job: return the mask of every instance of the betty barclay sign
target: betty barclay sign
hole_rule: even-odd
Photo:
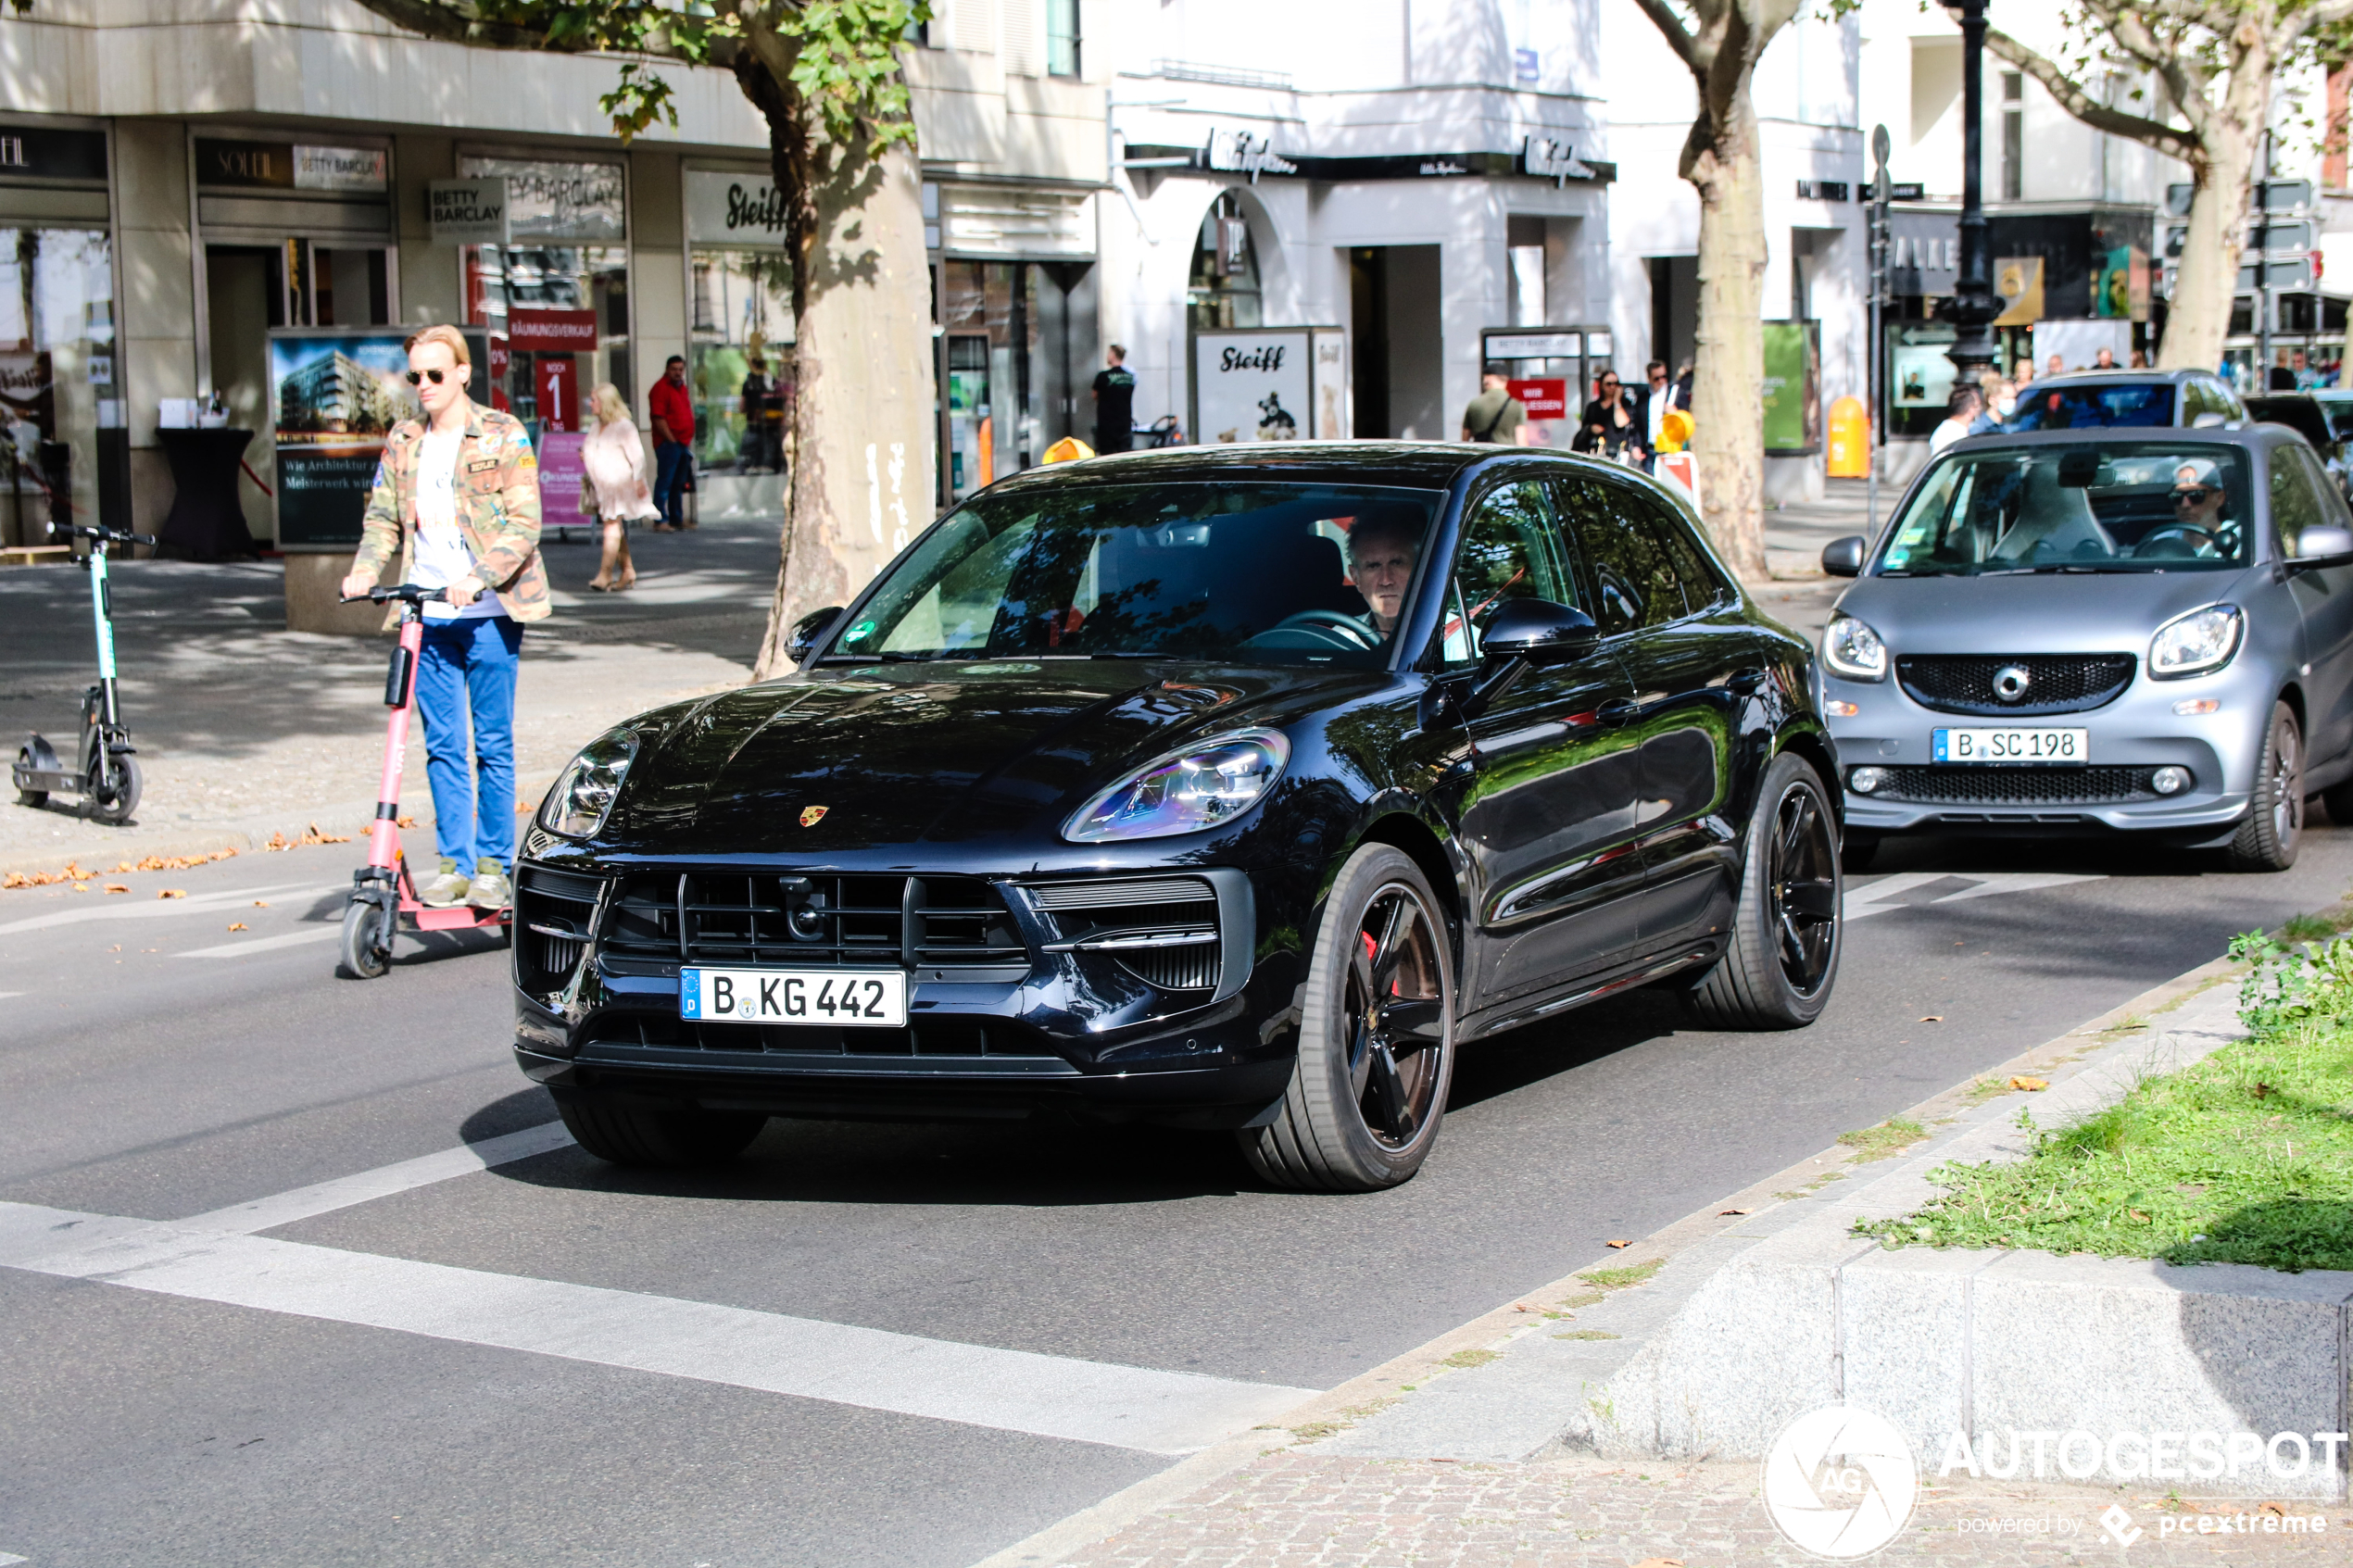
[[[691,243],[734,246],[779,247],[785,244],[786,208],[770,178],[762,174],[690,169],[686,176],[687,236]]]
[[[428,211],[432,237],[434,244],[505,245],[509,238],[509,203],[506,179],[495,177],[430,181],[427,189]]]

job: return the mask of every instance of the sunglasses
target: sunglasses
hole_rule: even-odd
[[[447,372],[441,369],[433,369],[422,372],[412,370],[407,372],[407,380],[411,386],[417,386],[423,381],[429,380],[433,384],[439,385],[443,384]]]
[[[2203,486],[2175,488],[2171,494],[2177,505],[2196,505],[2204,503],[2207,499],[2221,493],[2218,489]]]
[[[1621,384],[1617,379],[1613,377],[1604,377],[1600,383],[1603,387],[1614,387]]]

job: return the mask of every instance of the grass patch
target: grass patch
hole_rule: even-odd
[[[2334,935],[2339,928],[2339,922],[2327,914],[2298,914],[2286,921],[2281,928],[2281,937],[2290,943],[2304,943],[2322,940]]]
[[[1478,1367],[1498,1359],[1498,1352],[1484,1348],[1469,1348],[1455,1352],[1445,1359],[1441,1364],[1453,1368],[1466,1370]]]
[[[1931,1135],[1925,1127],[1901,1117],[1890,1119],[1874,1127],[1841,1134],[1836,1141],[1854,1151],[1850,1156],[1851,1162],[1869,1162],[1887,1159]]]
[[[1911,1216],[1856,1227],[1889,1246],[1995,1247],[2160,1259],[2179,1263],[2228,1261],[2287,1270],[2353,1269],[2353,939],[2300,970],[2287,969],[2291,991],[2280,990],[2284,958],[2275,949],[2263,953],[2242,995],[2242,1010],[2256,1032],[2181,1072],[2145,1078],[2116,1104],[2064,1129],[2036,1131],[2032,1156],[2018,1163],[1941,1167],[1931,1175],[1946,1194]]]
[[[1605,1298],[1605,1292],[1602,1290],[1592,1290],[1579,1293],[1564,1299],[1560,1304],[1563,1308],[1574,1310],[1597,1304]]]
[[[1561,1340],[1600,1341],[1620,1339],[1619,1335],[1599,1330],[1587,1329],[1568,1331],[1555,1334],[1551,1336]]]
[[[1583,1272],[1575,1276],[1604,1292],[1626,1288],[1644,1283],[1662,1267],[1665,1260],[1656,1258],[1641,1263],[1619,1267],[1599,1268]]]
[[[1963,1103],[1972,1108],[2010,1093],[2019,1092],[2010,1088],[2007,1077],[1983,1076],[1973,1081],[1962,1094]]]
[[[1297,1441],[1302,1444],[1311,1444],[1334,1435],[1344,1428],[1346,1424],[1336,1421],[1327,1420],[1305,1424],[1290,1429]]]

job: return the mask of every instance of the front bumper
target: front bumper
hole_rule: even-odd
[[[2097,709],[2003,719],[1938,711],[1915,701],[1894,678],[1869,684],[1824,674],[1824,697],[1856,706],[1855,715],[1830,714],[1829,724],[1837,746],[1849,834],[1870,836],[1919,833],[2057,834],[2112,831],[2151,834],[2196,845],[2221,839],[2246,814],[2276,690],[2256,662],[2243,659],[2211,675],[2159,683],[2138,672],[2121,696]],[[2083,728],[2089,732],[2089,767],[1932,763],[1931,732],[1938,728],[2010,726]],[[2194,780],[2188,790],[2165,797],[2131,783],[2167,764],[2186,768]],[[1870,796],[1857,793],[1847,783],[1860,766],[1878,766],[1896,774],[1899,782]],[[2174,705],[2198,698],[2220,703],[2212,714],[2183,715]]]
[[[989,963],[911,962],[906,1029],[865,1029],[682,1020],[678,1001],[681,956],[659,957],[628,937],[615,904],[645,868],[524,864],[519,868],[515,1052],[521,1070],[560,1097],[591,1090],[673,1105],[824,1118],[918,1120],[1044,1116],[1099,1121],[1147,1120],[1195,1126],[1242,1126],[1275,1106],[1287,1087],[1296,1049],[1298,954],[1285,946],[1288,920],[1268,943],[1252,879],[1235,869],[1186,870],[1215,891],[1216,945],[1214,985],[1175,988],[1151,984],[1151,968],[1096,927],[1097,915],[1046,908],[1025,881],[989,878],[1023,943]],[[721,958],[698,950],[699,963],[779,964],[790,958]],[[1100,886],[1139,885],[1147,875],[1103,879]]]

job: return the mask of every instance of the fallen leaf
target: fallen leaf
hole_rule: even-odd
[[[108,951],[117,952],[122,951],[122,947],[120,944],[116,944],[109,947]]]
[[[2144,1223],[2150,1223],[2150,1217],[2145,1213],[2138,1210],[2128,1207],[2127,1212],[2129,1217],[2136,1222]]]
[[[1943,1015],[1928,1015],[1920,1018],[1917,1021],[1926,1022],[1941,1022],[1944,1021]]]
[[[402,829],[413,829],[418,825],[416,818],[410,815],[401,815],[396,819],[396,826]],[[519,810],[528,810],[528,807],[519,808]]]
[[[2007,1082],[2007,1086],[2013,1089],[2033,1092],[2045,1090],[2048,1085],[2047,1080],[2042,1078],[2021,1075],[2012,1075]]]
[[[89,884],[85,882],[75,882],[72,885],[72,891],[76,893],[85,893],[89,891]]]
[[[1656,1557],[1653,1557],[1633,1564],[1633,1568],[1683,1568],[1682,1560]]]
[[[2256,1098],[2259,1100],[2277,1091],[2270,1085],[2259,1082],[2254,1087],[2253,1092]]]
[[[270,907],[269,903],[264,900],[253,900],[253,907],[258,908],[266,908]]]
[[[186,889],[162,889],[157,892],[157,899],[176,899],[187,897]]]
[[[226,929],[232,932],[242,932],[249,929],[245,922],[231,922]]]
[[[2286,1518],[2286,1511],[2284,1505],[2276,1501],[2265,1501],[2258,1511],[2258,1514],[2270,1513],[2283,1518]]]
[[[1730,1216],[1743,1216],[1753,1212],[1753,1209],[1742,1208],[1732,1208],[1719,1211],[1719,1217]]]
[[[1537,1310],[1527,1303],[1514,1303],[1512,1310],[1520,1312],[1526,1312]]]
[[[106,884],[104,887],[104,892],[108,895],[119,894],[127,894],[131,892],[131,888],[127,884]]]
[[[1621,1249],[1630,1247],[1633,1243],[1629,1240],[1613,1239],[1605,1242],[1606,1246],[1612,1248]]]

